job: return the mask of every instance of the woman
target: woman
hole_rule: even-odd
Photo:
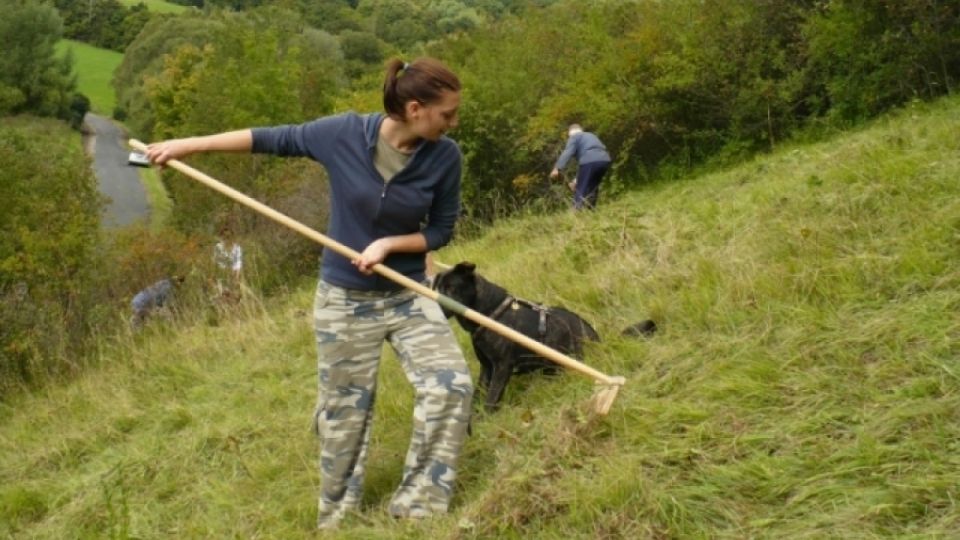
[[[412,293],[373,273],[372,267],[380,262],[413,279],[424,281],[425,253],[449,242],[460,205],[461,154],[457,145],[443,134],[457,125],[460,100],[460,80],[441,63],[424,57],[408,65],[397,59],[388,63],[383,98],[386,114],[359,115],[351,112],[292,126],[249,129],[204,137],[173,140],[150,145],[147,155],[155,164],[203,151],[246,151],[313,158],[327,169],[331,192],[331,216],[326,234],[362,254],[353,261],[324,249],[321,276],[315,299],[315,329],[318,347],[319,396],[315,422],[321,442],[321,486],[318,527],[332,527],[360,502],[382,341],[390,341],[415,392],[414,433],[406,458],[402,480],[388,507],[394,517],[423,517],[447,511],[456,475],[456,461],[466,435],[474,386],[463,355],[439,306],[433,301]]]

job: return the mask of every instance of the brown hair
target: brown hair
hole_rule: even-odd
[[[405,119],[405,104],[410,101],[417,101],[425,105],[435,102],[439,99],[443,91],[459,92],[461,88],[460,80],[440,61],[430,58],[420,58],[408,64],[399,59],[395,58],[388,62],[386,72],[383,101],[385,110],[388,114]]]

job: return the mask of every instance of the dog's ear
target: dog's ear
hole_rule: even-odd
[[[459,263],[455,266],[455,270],[465,271],[467,274],[472,274],[477,266],[473,263],[466,261],[464,261]]]

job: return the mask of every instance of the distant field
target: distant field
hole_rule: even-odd
[[[162,0],[120,0],[120,3],[127,6],[131,6],[140,3],[144,3],[151,12],[162,13],[180,13],[190,8],[176,4],[169,3]]]
[[[74,54],[75,68],[78,78],[78,89],[91,100],[91,108],[97,113],[108,116],[112,115],[116,101],[115,94],[110,82],[114,71],[124,56],[120,53],[95,47],[81,42],[70,40],[61,40],[57,46],[58,54],[65,54],[67,50],[72,48]]]

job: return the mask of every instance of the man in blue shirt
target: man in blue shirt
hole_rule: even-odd
[[[131,305],[133,312],[131,320],[131,327],[135,330],[141,328],[153,310],[162,308],[168,305],[175,285],[180,285],[184,280],[184,276],[173,276],[170,278],[161,280],[138,292],[132,300]]]
[[[584,131],[579,124],[571,124],[568,129],[568,140],[565,148],[550,174],[551,178],[556,178],[572,157],[578,161],[578,169],[576,179],[570,186],[574,193],[574,209],[594,208],[598,202],[599,186],[611,163],[610,157],[604,145],[595,134]]]

